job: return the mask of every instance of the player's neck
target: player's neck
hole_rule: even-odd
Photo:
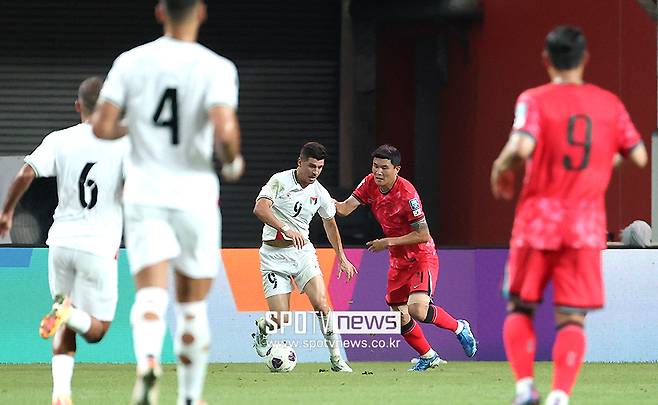
[[[385,194],[389,192],[394,186],[398,178],[398,176],[395,176],[395,179],[389,184],[382,186],[378,187],[380,192],[383,194]]]
[[[166,24],[164,30],[164,35],[171,38],[181,41],[188,42],[197,42],[198,36],[198,25],[192,22],[176,24]]]
[[[552,83],[557,84],[574,84],[581,85],[584,83],[583,78],[581,73],[576,71],[561,71],[563,72],[556,73],[551,77]]]
[[[302,188],[305,188],[311,183],[309,182],[306,183],[301,180],[300,181],[300,177],[297,171],[297,169],[295,169],[293,174],[296,181]]]

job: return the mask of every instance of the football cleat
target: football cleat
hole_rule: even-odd
[[[144,370],[139,370],[138,368],[136,382],[132,394],[131,405],[158,405],[158,380],[162,373],[163,372],[153,356],[148,356],[148,367]]]
[[[54,395],[52,399],[52,405],[72,405],[72,401],[70,395]]]
[[[257,328],[256,333],[253,333],[252,336],[254,342],[253,346],[260,357],[265,357],[267,354],[271,346],[272,345],[268,343],[266,331],[266,325],[264,317],[260,317],[255,321]]]
[[[419,358],[412,368],[407,371],[420,372],[424,371],[430,368],[438,366],[442,360],[441,360],[439,356],[435,353],[433,357],[429,358]]]
[[[435,368],[443,364],[447,364],[448,362],[437,355],[430,365],[430,367]],[[410,360],[411,363],[415,365],[416,364],[420,361],[420,357],[415,357]]]
[[[529,391],[525,393],[516,395],[511,405],[540,405],[540,396],[537,390],[533,384]]]
[[[345,372],[349,373],[353,372],[352,368],[340,357],[332,357],[331,359],[330,357],[331,365],[331,370],[335,372]]]
[[[464,352],[468,357],[472,357],[476,354],[477,350],[477,342],[470,328],[470,324],[465,320],[458,320],[458,322],[462,324],[463,328],[461,332],[457,336],[458,339],[463,348]]]
[[[62,325],[65,324],[70,316],[71,306],[70,298],[63,294],[57,294],[54,299],[54,301],[50,312],[43,317],[40,324],[39,333],[42,338],[46,339],[53,336]]]

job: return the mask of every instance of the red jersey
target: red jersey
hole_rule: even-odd
[[[536,142],[531,158],[527,160],[523,188],[517,206],[510,245],[515,247],[528,246],[536,249],[555,250],[562,247],[581,248],[604,248],[606,240],[605,192],[609,183],[613,166],[613,159],[616,153],[625,155],[642,141],[623,104],[615,95],[594,85],[558,84],[552,83],[525,91],[519,96],[516,106],[514,130],[533,137]]]
[[[422,220],[425,216],[419,196],[414,186],[407,180],[399,176],[391,189],[386,193],[382,193],[374,180],[373,173],[365,177],[352,194],[361,204],[369,205],[375,217],[381,226],[385,237],[397,237],[407,235],[416,229],[411,225]],[[421,261],[436,255],[434,242],[431,238],[425,243],[390,247],[391,267],[398,268],[414,260]]]

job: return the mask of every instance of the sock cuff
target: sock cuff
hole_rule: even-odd
[[[416,321],[412,318],[408,323],[401,326],[401,334],[404,335],[409,333],[412,332],[412,331],[416,325]]]
[[[575,321],[568,321],[566,322],[556,326],[556,329],[558,332],[563,331],[573,330],[576,331],[584,331],[584,326],[582,323]]]

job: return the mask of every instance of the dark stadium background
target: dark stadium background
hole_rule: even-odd
[[[489,192],[489,167],[508,134],[516,95],[525,88],[543,83],[546,79],[539,55],[544,37],[556,20],[581,25],[588,37],[592,59],[586,78],[619,94],[645,139],[656,124],[656,28],[636,1],[605,2],[560,0],[541,2],[522,0],[489,1],[355,0],[349,3],[336,0],[253,0],[209,2],[210,18],[201,32],[201,42],[237,62],[241,81],[239,114],[248,169],[241,183],[222,186],[224,247],[251,247],[259,245],[261,224],[250,214],[254,198],[271,173],[293,167],[299,146],[310,139],[325,143],[331,155],[320,180],[338,198],[343,199],[369,170],[369,153],[378,143],[391,142],[403,152],[403,175],[416,183],[424,203],[433,235],[440,246],[506,246],[514,205],[494,201]],[[27,155],[48,132],[77,123],[73,105],[77,83],[91,74],[105,74],[118,53],[161,35],[153,16],[154,1],[26,1],[1,3],[0,22],[0,155]],[[635,219],[650,220],[650,172],[625,168],[615,174],[608,195],[609,230],[615,231]],[[32,232],[14,236],[15,242],[42,244],[56,197],[52,180],[37,181],[22,203],[41,225]],[[339,221],[346,244],[358,247],[380,232],[364,208],[357,217]],[[325,243],[320,223],[313,224],[312,240]]]

